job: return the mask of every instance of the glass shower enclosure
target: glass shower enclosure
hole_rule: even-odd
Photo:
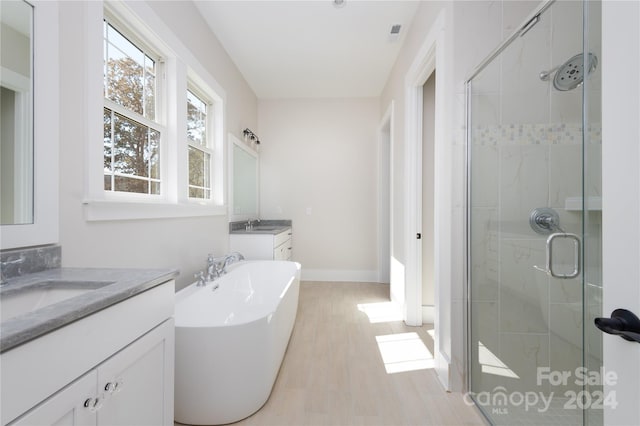
[[[603,394],[598,379],[602,362],[601,335],[593,325],[593,318],[601,314],[601,217],[600,40],[600,1],[543,1],[520,28],[479,65],[467,82],[468,226],[467,295],[468,305],[467,328],[469,392],[492,424],[579,425],[602,425]]]

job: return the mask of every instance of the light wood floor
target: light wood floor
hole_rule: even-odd
[[[308,425],[316,426],[335,425],[485,425],[476,408],[465,405],[461,394],[445,392],[439,383],[434,370],[426,369],[388,374],[375,336],[385,336],[403,333],[417,333],[433,354],[433,341],[428,332],[432,326],[409,327],[399,320],[370,323],[368,315],[358,309],[358,304],[388,302],[388,285],[363,283],[302,282],[297,319],[287,352],[270,398],[260,411],[234,425],[257,425],[261,426]]]

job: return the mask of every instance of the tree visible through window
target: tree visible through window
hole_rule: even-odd
[[[104,25],[104,95],[105,99],[104,118],[104,190],[113,191],[153,194],[161,194],[160,163],[160,144],[162,133],[161,128],[156,118],[156,62],[147,54],[126,38],[105,20]]]
[[[207,116],[207,103],[191,91],[187,90],[187,133],[189,157],[189,198],[211,199],[211,162],[212,154],[210,149],[209,136],[207,129],[207,125],[208,121]]]

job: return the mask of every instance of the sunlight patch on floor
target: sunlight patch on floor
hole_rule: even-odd
[[[357,305],[357,309],[368,316],[370,323],[375,323],[399,321],[403,320],[401,308],[395,303],[390,301],[388,302],[383,302],[360,304]]]
[[[482,372],[488,374],[496,375],[518,379],[520,377],[514,372],[494,354],[485,346],[482,342],[478,341],[478,357]]]
[[[417,333],[413,332],[376,336],[376,340],[385,366],[386,372],[390,374],[402,372],[428,369],[434,367],[434,358]]]

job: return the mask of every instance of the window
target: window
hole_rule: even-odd
[[[104,69],[104,190],[108,191],[160,195],[162,191],[161,168],[161,140],[163,133],[163,126],[159,123],[157,109],[158,91],[156,86],[157,61],[117,30],[105,19],[103,23]]]
[[[188,186],[189,198],[203,199],[207,200],[211,200],[211,167],[212,155],[210,137],[208,113],[209,104],[191,90],[187,90],[187,130],[189,181]]]
[[[86,48],[82,56],[87,59],[88,67],[86,92],[87,112],[85,119],[89,133],[87,140],[87,182],[84,203],[85,216],[88,221],[124,220],[227,215],[225,201],[225,143],[224,114],[226,99],[225,92],[210,72],[155,14],[145,2],[134,2],[136,7],[129,7],[123,2],[87,2],[87,15],[92,22],[87,28]]]

